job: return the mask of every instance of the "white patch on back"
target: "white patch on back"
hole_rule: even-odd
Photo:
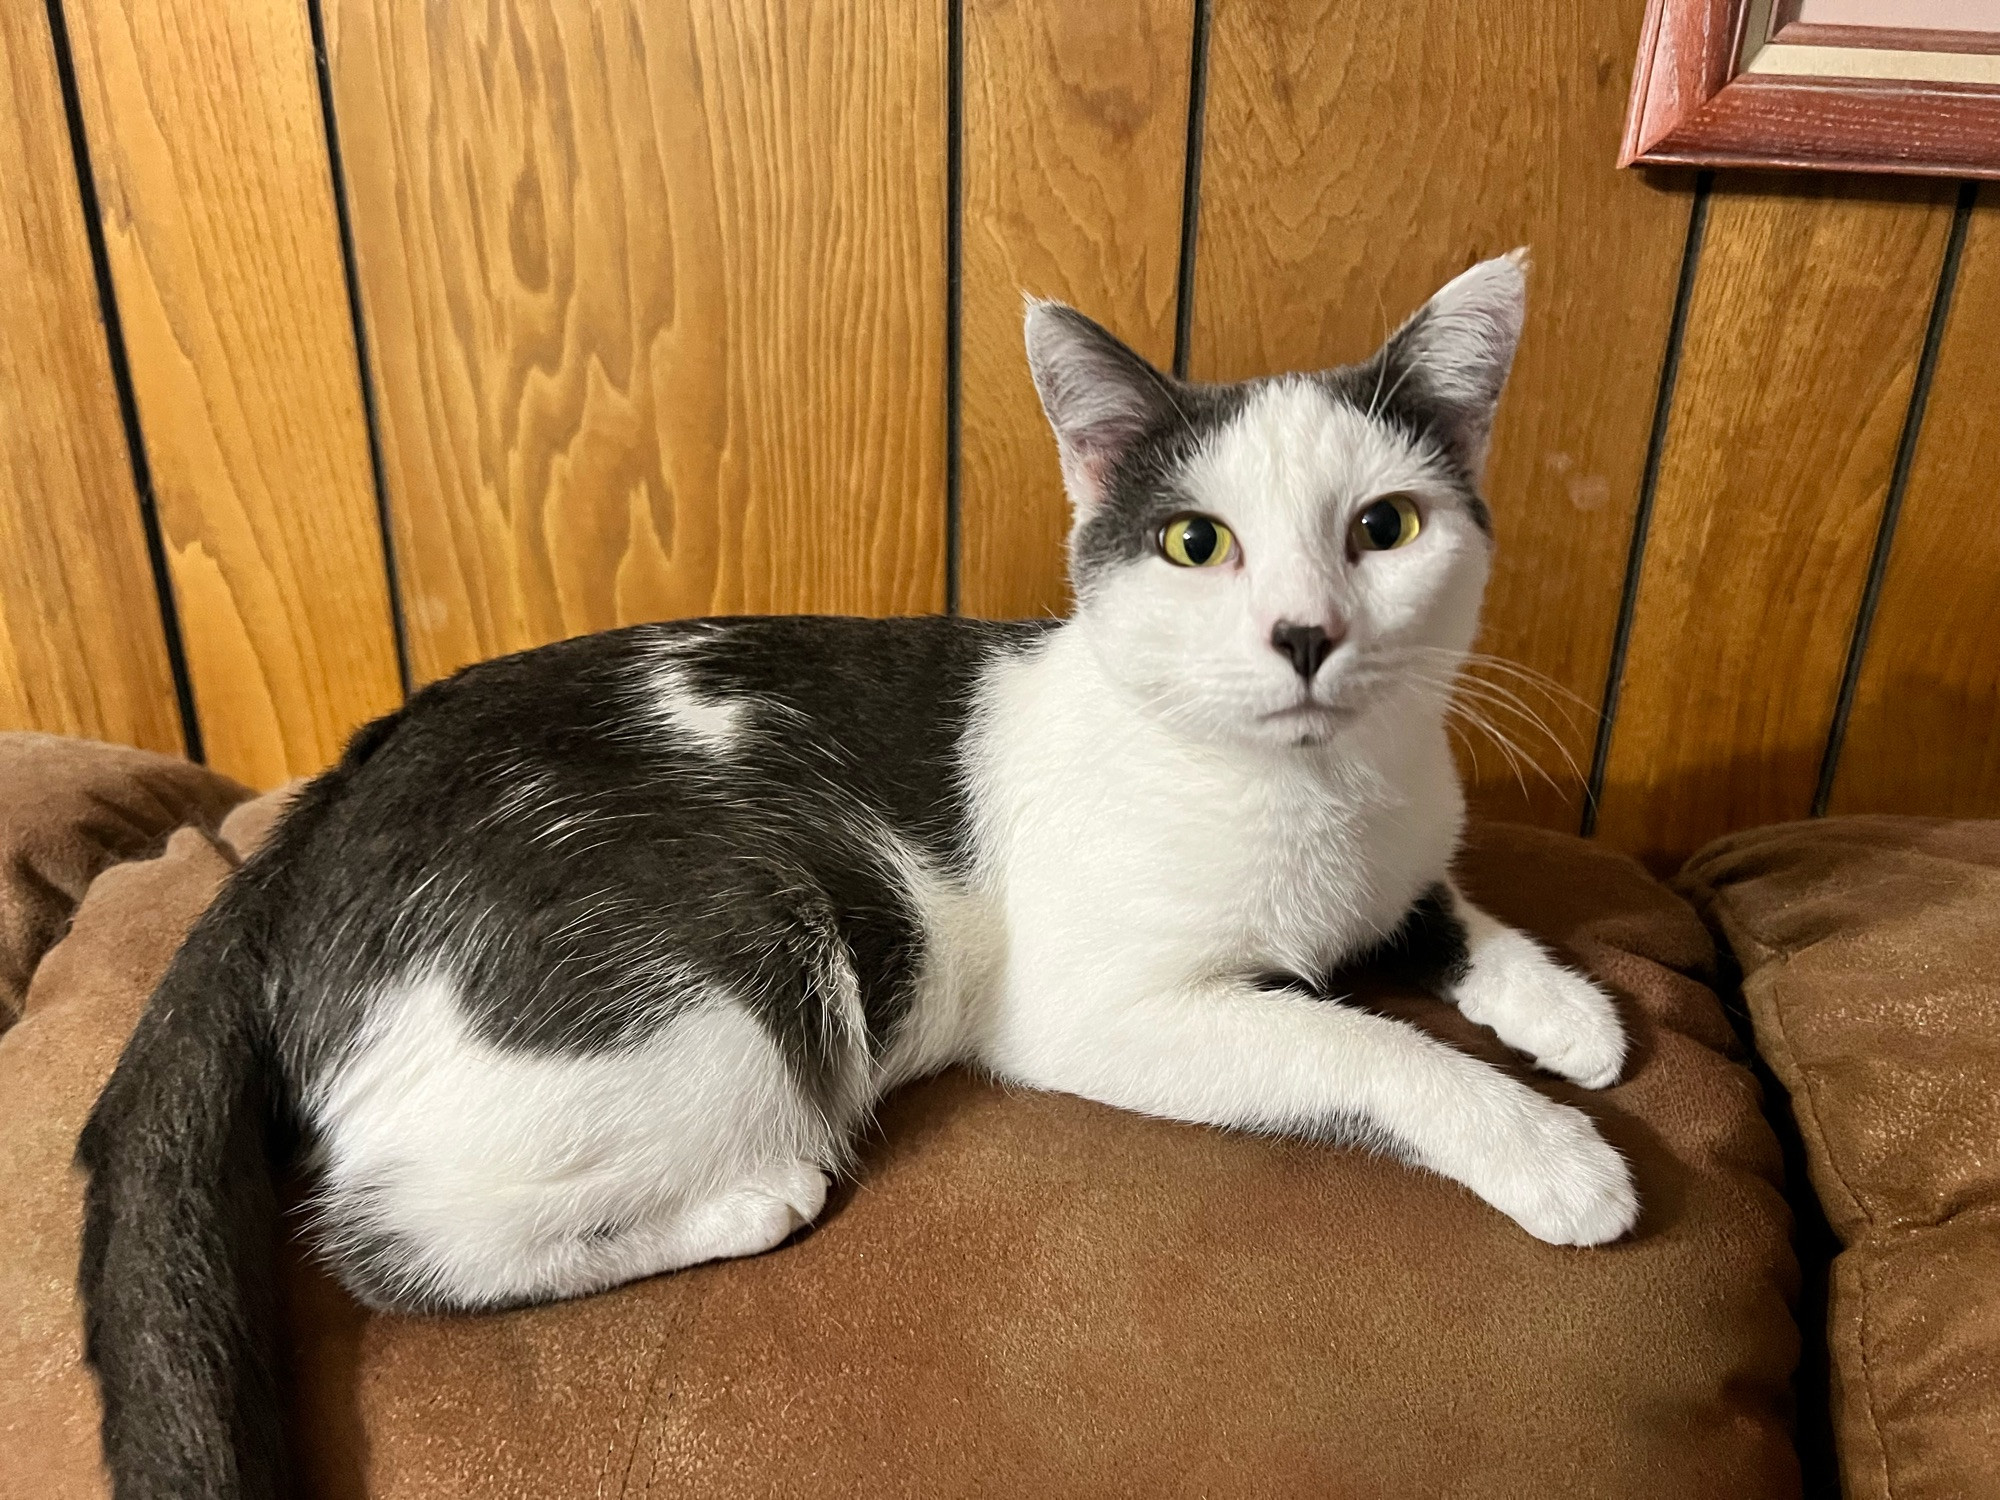
[[[650,669],[649,684],[657,716],[675,733],[691,740],[714,757],[727,758],[735,751],[749,727],[756,704],[754,700],[706,695],[694,687],[685,666],[668,658]]]

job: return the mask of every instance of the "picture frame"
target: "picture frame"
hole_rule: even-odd
[[[2000,6],[1987,0],[1648,0],[1619,166],[1677,165],[1783,168],[2000,178]]]

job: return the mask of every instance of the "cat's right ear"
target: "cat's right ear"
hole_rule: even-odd
[[[1176,409],[1172,380],[1090,318],[1062,303],[1031,298],[1026,302],[1025,337],[1029,364],[1044,411],[1056,436],[1066,488],[1078,511],[1087,511],[1102,501],[1110,476],[1135,441]]]

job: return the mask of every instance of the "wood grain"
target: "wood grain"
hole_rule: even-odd
[[[1943,185],[1913,180],[1875,185],[1861,194],[1831,178],[1734,180],[1715,189],[1659,480],[1599,823],[1599,835],[1665,869],[1716,834],[1808,814],[1950,224],[1950,194]]]
[[[1194,0],[1144,0],[1121,6],[1079,6],[1059,0],[971,0],[965,11],[964,228],[962,272],[961,603],[970,615],[1021,616],[1063,612],[1069,605],[1063,546],[1069,519],[1055,450],[1029,375],[1021,338],[1022,291],[1070,302],[1106,325],[1164,368],[1173,357]]]
[[[1927,408],[1837,768],[1830,811],[1893,812],[1968,817],[2000,817],[2000,498],[1993,475],[2000,472],[2000,392],[1994,381],[2000,338],[2000,193],[1986,187],[1972,219]]]
[[[178,753],[184,748],[169,664],[110,367],[46,13],[39,5],[0,6],[0,282],[7,290],[0,302],[0,425],[0,727],[80,735]]]
[[[1631,6],[1551,6],[1528,0],[1470,7],[1438,0],[1384,9],[1360,26],[1350,5],[1247,0],[1217,8],[1214,24],[1194,310],[1193,373],[1224,378],[1358,360],[1443,282],[1476,259],[1526,243],[1536,256],[1528,327],[1499,423],[1487,483],[1500,544],[1482,648],[1551,677],[1561,691],[1525,694],[1553,732],[1546,736],[1511,714],[1498,720],[1556,783],[1517,786],[1504,760],[1487,749],[1468,762],[1475,803],[1483,812],[1575,828],[1603,688],[1689,208],[1689,186],[1615,172],[1608,151],[1622,116],[1639,18]]]
[[[326,766],[355,727],[401,701],[376,498],[307,15],[298,0],[71,0],[66,6],[108,251],[209,763],[254,786],[269,787]]]
[[[714,611],[819,610],[875,613],[937,609],[944,599],[945,0],[844,7],[735,0],[545,0],[442,11],[389,0],[339,0],[326,12],[414,674],[429,679],[477,658],[635,620]]]

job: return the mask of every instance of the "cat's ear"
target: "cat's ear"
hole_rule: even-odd
[[[1416,408],[1428,425],[1474,476],[1482,470],[1496,409],[1514,357],[1524,320],[1528,255],[1525,248],[1478,263],[1451,281],[1392,335],[1376,358],[1379,376],[1407,406]]]
[[[1090,318],[1062,303],[1030,298],[1025,311],[1025,338],[1029,365],[1045,413],[1057,439],[1066,488],[1078,510],[1087,510],[1101,502],[1110,474],[1140,436],[1175,410],[1172,380]]]

